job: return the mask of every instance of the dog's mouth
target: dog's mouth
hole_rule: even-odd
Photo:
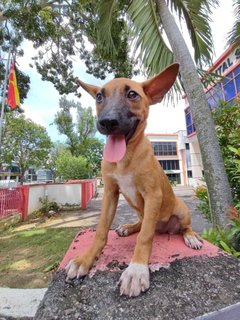
[[[109,162],[117,162],[123,159],[126,153],[127,149],[127,145],[130,140],[133,136],[135,132],[138,125],[139,121],[136,121],[135,124],[127,134],[112,135],[108,135],[107,138],[106,144],[103,153],[104,159]]]

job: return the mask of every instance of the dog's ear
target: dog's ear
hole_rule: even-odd
[[[142,83],[143,89],[146,95],[148,96],[150,104],[154,104],[160,102],[163,98],[166,93],[167,93],[174,83],[178,74],[179,70],[179,65],[178,63],[174,63],[165,69],[160,73],[154,77]]]
[[[80,86],[86,91],[95,99],[96,97],[97,92],[100,90],[100,87],[92,85],[85,83],[78,79],[76,79],[76,83]]]

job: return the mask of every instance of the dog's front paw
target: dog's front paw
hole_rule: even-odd
[[[149,288],[150,284],[149,277],[149,270],[148,265],[135,263],[131,263],[128,267],[122,274],[119,281],[120,289],[120,294],[122,295],[126,295],[132,297],[138,296],[140,293],[145,291]]]
[[[85,276],[88,272],[88,268],[82,264],[80,264],[74,261],[75,260],[70,260],[70,261],[65,268],[67,275],[66,279],[67,281],[71,279],[78,278]]]

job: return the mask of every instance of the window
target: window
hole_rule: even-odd
[[[192,178],[192,170],[188,170],[187,172],[187,176],[188,178]]]
[[[176,142],[152,142],[152,146],[154,151],[154,155],[158,156],[162,156],[177,155],[177,153]]]
[[[159,160],[160,165],[162,166],[163,170],[179,170],[179,160]]]
[[[169,179],[172,184],[181,184],[181,180],[180,175],[179,173],[170,173],[172,174],[167,174],[168,179]]]
[[[185,143],[185,146],[186,150],[190,150],[190,146],[189,143]]]
[[[224,88],[225,100],[228,101],[235,97],[236,95],[235,85],[233,80],[229,82],[224,86]]]
[[[187,130],[187,134],[189,135],[193,133],[194,131],[195,133],[195,128],[193,122],[192,115],[190,107],[189,106],[186,110],[185,108],[185,117]]]
[[[238,65],[220,81],[209,90],[206,94],[207,99],[211,110],[215,107],[219,106],[219,101],[221,100],[223,101],[227,101],[231,103],[238,93],[240,93],[240,65]],[[185,117],[186,123],[187,135],[192,135],[190,134],[195,133],[195,127],[192,119],[192,115],[190,107],[188,107],[185,111]]]

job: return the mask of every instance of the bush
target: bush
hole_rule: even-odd
[[[200,201],[201,202],[197,205],[197,209],[201,211],[206,219],[210,222],[212,222],[212,218],[211,213],[209,201],[208,191],[206,187],[204,186],[199,186],[194,190],[195,193],[195,195]]]
[[[88,178],[88,171],[89,173],[87,160],[83,157],[76,157],[67,152],[63,152],[58,158],[56,162],[56,166],[58,174],[65,180],[69,180],[82,179]]]
[[[229,225],[225,228],[221,228],[219,227],[215,229],[214,228],[210,228],[209,230],[204,229],[202,236],[204,239],[210,242],[219,247],[230,254],[231,254],[237,257],[240,257],[240,210],[237,209],[233,207],[229,207],[229,215],[227,216],[230,221]]]

